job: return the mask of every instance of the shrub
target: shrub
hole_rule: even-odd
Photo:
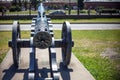
[[[17,11],[21,11],[21,7],[17,5],[16,8]]]
[[[119,13],[119,10],[115,9],[100,9],[100,11],[99,9],[100,13]]]
[[[2,12],[2,6],[0,6],[0,12]]]
[[[21,11],[21,10],[20,6],[16,5],[18,6],[11,6],[10,11],[10,12]]]
[[[5,8],[4,6],[0,6],[0,12],[1,12],[6,9]]]
[[[86,10],[80,10],[80,13],[86,13]]]
[[[12,12],[16,11],[16,7],[15,6],[11,6],[10,8],[10,12]]]

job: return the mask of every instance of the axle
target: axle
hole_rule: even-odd
[[[18,39],[17,41],[17,45],[18,44],[20,48],[29,48],[30,46],[30,39]],[[60,48],[66,44],[65,42],[64,42],[60,39],[55,39],[55,46],[56,48]],[[12,47],[12,43],[11,39],[8,43],[8,46],[11,47]],[[72,40],[72,48],[74,46],[74,42]]]

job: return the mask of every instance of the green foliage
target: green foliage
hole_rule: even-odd
[[[87,11],[85,10],[80,10],[80,13],[87,13]]]
[[[0,6],[0,12],[3,12],[4,9],[5,12],[6,7],[4,6]]]
[[[84,8],[84,4],[83,1],[85,0],[78,0],[78,7],[79,9],[83,9]]]
[[[115,9],[100,9],[99,12],[104,13],[119,13],[119,10]]]
[[[11,6],[10,11],[10,12],[21,11],[21,7],[17,5],[18,6]]]
[[[26,10],[27,10],[27,6],[28,2],[25,0],[24,4],[23,2],[25,9]]]
[[[39,4],[39,0],[31,0],[31,6],[35,8],[36,11],[37,9],[37,5]]]
[[[0,12],[2,12],[3,8],[3,6],[0,6]]]

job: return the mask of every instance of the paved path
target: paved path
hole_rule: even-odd
[[[73,30],[111,30],[116,29],[114,30],[119,29],[120,29],[120,24],[71,24],[72,31]],[[10,25],[11,24],[7,25],[0,25],[0,31],[7,30],[12,30],[12,24]],[[21,24],[20,26],[22,31],[23,30],[30,30],[31,28],[30,29],[31,25],[29,24]],[[62,28],[62,24],[53,24],[53,29],[56,30],[61,30]]]
[[[9,51],[7,55],[3,61],[0,66],[0,78],[1,78],[0,80],[26,80],[28,79],[28,75],[29,59],[29,48],[23,49],[22,48],[21,54],[20,65],[19,65],[20,67],[16,70],[13,65],[12,62],[13,64],[12,58],[12,54],[11,50]],[[61,66],[61,50],[59,47],[57,50],[56,48],[57,56],[57,60],[59,69],[60,79],[61,80],[95,80],[94,78],[86,69],[77,59],[73,54],[72,57],[71,62],[67,70],[64,70]],[[36,58],[38,66],[37,72],[39,77],[42,76],[40,77],[46,78],[44,77],[49,77],[50,71],[48,57],[48,50],[43,50],[37,49],[36,56]]]

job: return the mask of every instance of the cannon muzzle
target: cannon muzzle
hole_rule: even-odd
[[[38,48],[43,49],[47,48],[51,45],[52,41],[52,37],[49,33],[44,31],[39,31],[41,32],[36,33],[33,38],[33,45]]]

